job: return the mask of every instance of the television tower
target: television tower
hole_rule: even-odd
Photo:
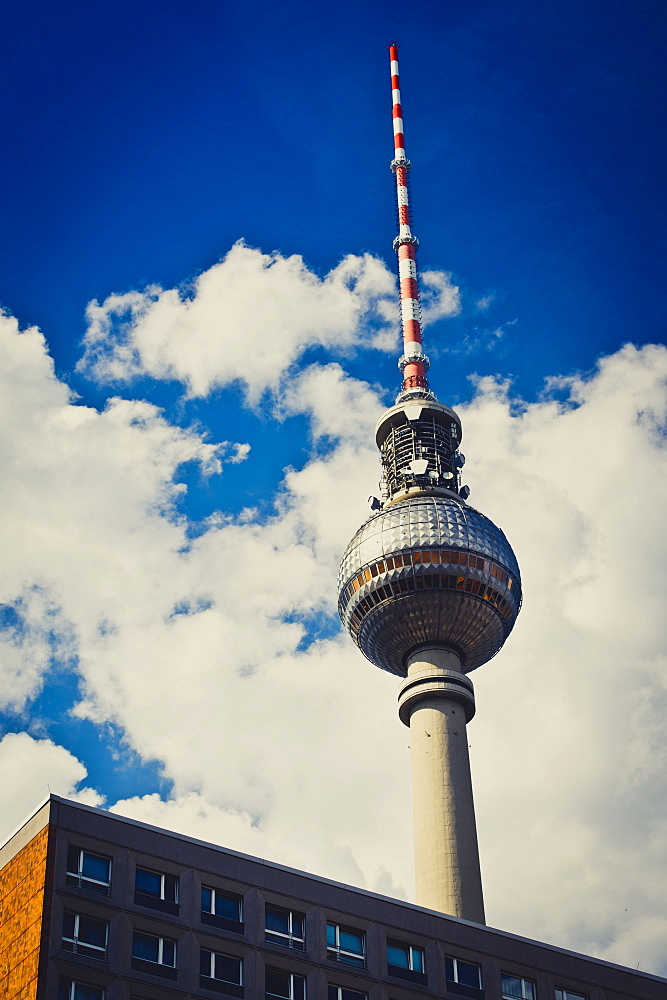
[[[372,664],[403,677],[398,700],[399,718],[409,727],[412,763],[416,890],[417,904],[480,923],[485,921],[466,728],[475,713],[474,688],[467,674],[497,654],[514,625],[522,601],[518,563],[504,533],[485,516],[466,504],[470,490],[459,481],[465,457],[460,453],[461,422],[454,410],[437,401],[427,382],[428,359],[423,352],[416,258],[418,242],[411,229],[408,182],[409,161],[406,157],[400,92],[397,43],[390,45],[395,152],[391,167],[396,179],[399,233],[393,243],[398,259],[403,353],[398,362],[404,380],[395,405],[382,415],[375,430],[382,468],[382,500],[373,502],[374,512],[349,543],[338,574],[339,614],[354,641]]]

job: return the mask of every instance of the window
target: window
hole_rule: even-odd
[[[303,914],[295,911],[285,910],[267,906],[265,910],[265,938],[268,942],[303,951],[305,947],[305,918]]]
[[[586,996],[576,993],[562,989],[557,988],[555,991],[555,1000],[587,1000]]]
[[[110,891],[111,873],[111,859],[107,857],[96,855],[70,844],[68,849],[66,883],[91,891],[108,895]]]
[[[69,912],[65,912],[63,919],[62,949],[66,951],[102,961],[106,961],[107,955],[108,933],[108,922]]]
[[[348,928],[335,924],[327,923],[327,957],[332,960],[364,968],[366,964],[365,951],[365,934],[360,931]]]
[[[328,995],[327,1000],[368,1000],[367,995],[368,994],[333,985],[328,985]]]
[[[242,897],[208,887],[202,886],[201,891],[201,916],[202,922],[218,926],[224,929],[239,933],[244,933],[244,925],[242,921]]]
[[[142,971],[172,979],[176,979],[176,942],[170,939],[134,931],[132,949],[132,968],[138,971]]]
[[[179,914],[178,899],[178,877],[137,867],[135,875],[135,893],[134,900],[135,904],[145,906],[175,915]]]
[[[242,960],[238,958],[200,949],[200,988],[222,992],[235,997],[243,997]]]
[[[502,973],[501,978],[501,983],[503,1000],[535,1000],[536,995],[535,990],[535,984],[531,981],[515,976]]]
[[[453,958],[445,957],[445,966],[447,989],[451,992],[472,998],[477,998],[481,996],[481,970],[478,965]]]
[[[423,983],[427,983],[427,978],[424,973],[424,952],[421,948],[390,940],[387,944],[387,953],[388,973],[397,977]]]
[[[275,998],[281,998],[281,1000],[305,1000],[305,979],[301,976],[275,969],[267,968],[265,974],[265,995],[268,1000]]]
[[[58,1000],[104,1000],[104,989],[68,979],[61,979],[59,984],[58,995]]]

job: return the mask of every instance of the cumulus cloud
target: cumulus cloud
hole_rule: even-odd
[[[308,269],[299,255],[266,254],[238,242],[221,262],[202,273],[187,290],[154,288],[108,297],[101,305],[94,301],[88,308],[88,326],[81,368],[102,382],[125,382],[138,374],[183,382],[190,396],[205,396],[214,388],[240,382],[251,402],[256,402],[265,390],[275,388],[286,371],[306,349],[317,346],[344,353],[375,338],[375,343],[386,347],[396,342],[396,333],[386,329],[395,308],[395,280],[383,263],[370,255],[347,257],[322,279]]]
[[[348,355],[361,346],[394,351],[398,343],[398,314],[395,278],[381,260],[367,254],[360,256],[348,255],[323,278],[308,269],[300,256],[267,255],[239,241],[220,262],[200,275],[187,289],[165,289],[159,287],[108,296],[102,304],[93,301],[87,309],[88,325],[80,368],[102,383],[126,383],[139,374],[183,383],[190,397],[205,396],[212,390],[236,382],[242,386],[248,400],[254,405],[266,390],[276,390],[289,369],[310,348],[323,347],[330,353]],[[459,292],[446,272],[430,271],[421,276],[424,289],[423,312],[426,324],[460,311]]]
[[[0,742],[0,772],[3,776],[2,787],[2,815],[3,837],[10,835],[48,794],[53,793],[93,806],[101,806],[104,800],[97,791],[88,787],[80,787],[87,776],[87,771],[84,765],[67,750],[47,739],[37,740],[25,733],[8,733]]]
[[[13,484],[4,501],[2,525],[14,519],[19,530],[3,539],[8,554],[0,572],[5,604],[21,602],[27,592],[47,595],[30,620],[38,641],[56,607],[82,679],[83,695],[76,712],[100,724],[111,720],[143,758],[158,760],[175,787],[169,802],[151,795],[114,804],[117,811],[396,896],[412,893],[408,733],[396,719],[396,679],[371,667],[337,628],[334,606],[336,564],[345,545],[368,512],[365,499],[376,487],[379,467],[371,433],[381,405],[377,390],[348,376],[339,364],[311,364],[274,401],[282,422],[305,412],[311,423],[312,455],[286,472],[270,515],[212,518],[193,539],[175,512],[180,464],[195,460],[213,472],[224,455],[242,457],[243,450],[209,444],[200,433],[175,427],[150,404],[116,399],[101,413],[76,404],[55,377],[39,333],[22,334],[8,320],[4,327],[8,375],[21,389],[8,407],[3,444]],[[666,350],[627,347],[603,361],[591,376],[558,381],[539,402],[523,403],[500,380],[480,380],[463,415],[471,500],[504,528],[516,550],[525,580],[525,606],[505,650],[475,675],[479,713],[469,728],[489,921],[508,929],[660,972],[664,918],[657,890],[667,871],[664,626],[659,603],[665,594],[664,445]],[[193,299],[163,292],[138,304],[131,329],[118,333],[111,305],[92,321],[110,322],[111,350],[90,339],[88,362],[103,377],[141,370],[180,378],[194,395],[239,375],[225,367],[227,331],[209,321],[211,374],[179,354],[177,329],[194,336],[193,357],[206,354],[186,305],[197,300],[218,301],[198,289]],[[271,263],[256,251],[237,247],[234,267],[256,269],[259,286],[275,265],[316,306],[331,292],[292,258]],[[247,392],[269,388],[308,339],[286,329],[288,311],[278,317],[273,359]],[[356,264],[353,279],[335,278],[336,295],[361,281]],[[38,656],[24,687],[27,696],[44,667]]]

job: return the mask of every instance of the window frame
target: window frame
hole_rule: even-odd
[[[537,996],[536,984],[535,981],[513,973],[501,972],[501,995],[504,1000],[536,1000]],[[521,985],[521,993],[520,997],[514,994],[506,993],[503,984],[504,978],[511,978],[519,981]],[[532,992],[528,995],[525,989],[526,984],[529,984]]]
[[[305,914],[299,911],[269,904],[265,904],[264,924],[265,936],[265,942],[270,943],[300,951],[305,951]],[[270,911],[281,914],[287,914],[288,918],[288,925],[289,929],[287,933],[279,931],[272,930],[267,927],[267,915]],[[294,933],[294,920],[295,914],[300,919],[302,926],[302,935]],[[283,939],[281,940],[272,940],[269,935]]]
[[[242,934],[246,931],[243,919],[244,901],[244,895],[206,885],[202,883],[200,887],[200,916],[201,922],[236,933]],[[217,914],[215,910],[216,896],[235,902],[237,906],[237,919],[232,918]],[[211,910],[205,910],[203,904],[203,892],[211,892]]]
[[[388,967],[399,968],[404,970],[423,974],[425,967],[425,949],[420,946],[413,945],[393,939],[387,939],[386,943],[387,949],[387,963]],[[391,947],[407,951],[408,963],[406,966],[398,966],[389,960],[389,948]],[[421,968],[415,970],[414,963],[414,954],[416,951],[421,957]]]
[[[107,962],[108,958],[109,934],[109,921],[70,910],[64,910],[63,915],[63,925],[61,939],[61,950],[83,957],[91,958],[96,961]],[[80,935],[80,924],[82,916],[85,920],[89,920],[104,926],[105,930],[105,942],[104,947],[81,940]],[[64,921],[68,917],[74,917],[74,929],[72,938],[65,935]],[[81,946],[86,949],[90,949],[94,952],[101,952],[103,955],[89,953],[81,950]],[[66,942],[72,944],[72,948],[64,948]]]
[[[483,995],[483,987],[482,968],[479,963],[465,959],[460,959],[450,955],[445,955],[445,976],[447,991],[471,998],[481,998]],[[464,965],[477,970],[478,986],[472,986],[470,984],[459,981],[459,964]],[[447,973],[447,965],[448,961],[452,963],[454,978],[450,979]]]
[[[178,944],[177,940],[161,935],[148,932],[133,928],[131,955],[132,960],[146,963],[175,971],[178,967],[177,964]],[[134,954],[135,946],[135,940],[138,935],[158,941],[158,957],[156,961],[139,956]],[[164,962],[164,945],[166,941],[173,945],[173,964]]]
[[[293,972],[268,966],[265,969],[264,994],[266,1000],[306,1000],[306,976]],[[269,992],[266,981],[266,973],[277,973],[289,977],[289,990],[287,994],[282,994]],[[301,991],[297,991],[300,996],[295,996],[294,984],[295,979],[301,982],[302,986]]]
[[[366,936],[366,931],[327,920],[327,959],[359,968],[367,968]],[[351,951],[340,946],[340,931],[359,936],[361,940],[362,949],[360,953]],[[331,926],[335,931],[335,945],[330,945],[328,930]]]
[[[166,872],[146,867],[140,864],[136,864],[134,878],[134,901],[135,905],[157,910],[177,917],[180,911],[180,876]],[[137,875],[141,872],[160,878],[160,891],[159,895],[137,888]],[[167,880],[173,880],[174,894],[174,900],[167,898],[166,891]]]
[[[105,988],[93,984],[85,983],[79,980],[71,979],[68,977],[61,977],[58,986],[58,1000],[76,1000],[76,995],[75,991],[77,987],[88,990],[96,990],[99,994],[98,1000],[105,1000]]]
[[[589,1000],[588,995],[576,993],[562,987],[554,987],[554,996],[555,1000]]]
[[[79,847],[75,844],[68,844],[66,867],[66,884],[75,886],[85,890],[105,895],[110,895],[111,889],[113,858],[109,856],[98,854],[85,848]],[[108,862],[109,873],[107,882],[83,874],[83,859],[84,855],[103,860]],[[77,853],[76,871],[72,870],[71,858],[73,851]]]
[[[330,991],[335,989],[337,992],[335,1000],[344,1000],[343,996],[343,992],[349,994],[353,994],[355,998],[360,998],[360,1000],[368,1000],[368,992],[352,990],[347,987],[342,987],[336,984],[327,983],[327,996],[328,1000],[332,1000]]]
[[[244,961],[242,957],[212,950],[200,946],[199,971],[199,982],[200,988],[212,991],[222,992],[228,995],[242,998],[244,994]],[[215,975],[217,957],[233,961],[238,964],[238,981],[226,979]],[[208,955],[210,976],[202,973],[203,955]]]

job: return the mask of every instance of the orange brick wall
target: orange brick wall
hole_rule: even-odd
[[[0,873],[0,997],[4,1000],[36,1000],[37,995],[47,870],[49,828],[45,827],[10,861]]]

